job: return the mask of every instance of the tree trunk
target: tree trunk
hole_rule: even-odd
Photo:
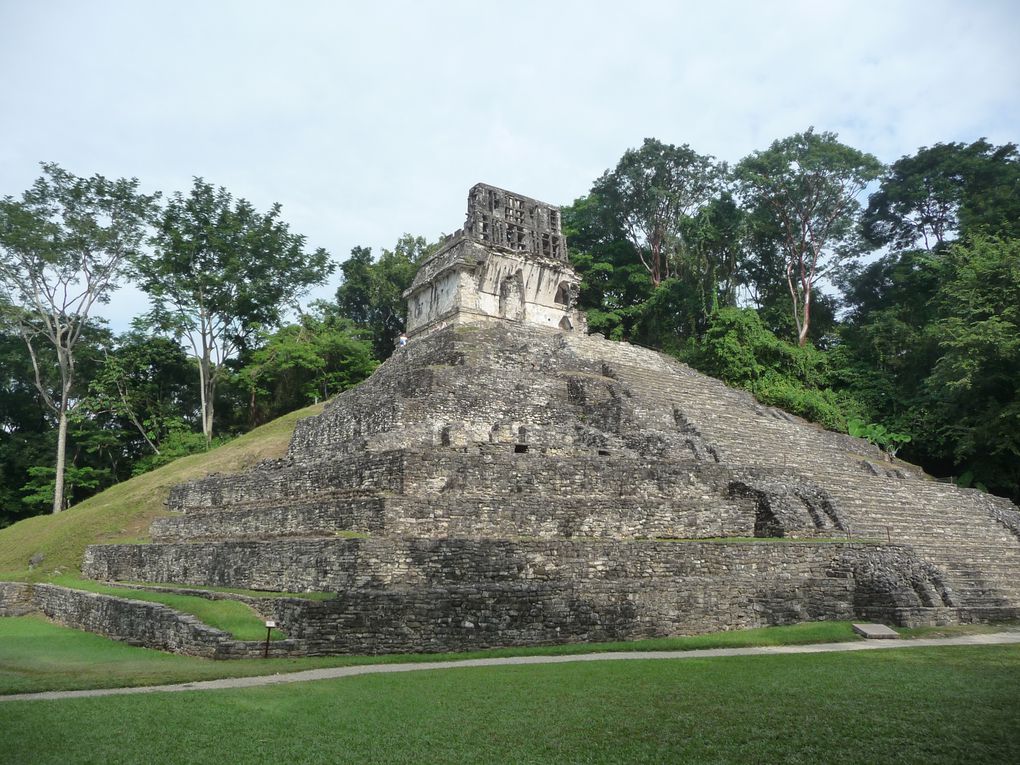
[[[811,295],[810,288],[805,293],[804,297],[803,312],[803,319],[798,336],[799,346],[803,347],[807,344],[810,321]]]
[[[52,512],[55,514],[61,512],[64,508],[65,463],[66,459],[66,445],[68,424],[67,411],[67,396],[66,391],[62,397],[58,418],[59,418],[55,475],[54,496]]]
[[[214,383],[212,371],[212,365],[208,355],[204,355],[199,361],[201,409],[202,431],[205,438],[207,449],[211,448],[214,410],[213,409]]]

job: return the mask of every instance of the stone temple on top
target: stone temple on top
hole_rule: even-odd
[[[525,323],[568,331],[586,331],[585,316],[575,308],[581,280],[568,263],[566,243],[562,233],[559,208],[479,182],[469,191],[466,225],[443,242],[437,252],[420,266],[411,286],[403,295],[407,300],[406,330],[409,337],[421,336],[452,324],[491,322],[497,320]]]
[[[270,649],[275,654],[385,653],[630,639],[828,619],[865,619],[907,625],[1006,620],[1020,618],[1020,513],[1009,501],[936,481],[908,463],[890,462],[868,442],[822,429],[649,349],[588,335],[575,305],[579,279],[568,263],[558,208],[481,183],[470,190],[466,225],[425,262],[407,292],[409,340],[367,380],[330,401],[320,415],[298,422],[286,457],[235,475],[213,475],[172,488],[166,516],[153,522],[149,544],[90,546],[82,573],[96,579],[243,599],[287,634]],[[147,645],[222,657],[261,654],[262,644],[246,644],[157,605],[38,584],[30,595],[39,608],[60,621]]]

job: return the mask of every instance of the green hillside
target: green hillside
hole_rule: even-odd
[[[153,471],[116,485],[60,514],[31,517],[0,531],[0,579],[41,580],[58,573],[78,574],[85,548],[92,543],[146,542],[149,526],[154,518],[168,514],[164,505],[172,486],[213,472],[226,473],[242,471],[264,460],[282,457],[285,453],[297,420],[320,413],[323,403],[287,414],[211,451],[182,458]],[[42,554],[42,561],[30,570],[29,559],[36,554]]]

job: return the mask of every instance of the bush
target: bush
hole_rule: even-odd
[[[687,348],[683,353],[684,359],[698,370],[753,393],[763,403],[779,407],[833,430],[845,431],[848,417],[858,414],[860,407],[851,397],[838,394],[829,389],[829,361],[826,353],[811,346],[801,347],[781,340],[767,328],[753,309],[723,308],[714,313],[701,340]]]

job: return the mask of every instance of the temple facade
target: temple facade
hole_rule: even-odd
[[[465,227],[444,241],[436,253],[421,265],[412,285],[403,295],[408,300],[407,333],[410,337],[426,335],[451,324],[506,321],[581,332],[586,330],[584,315],[575,308],[581,279],[567,261],[566,240],[561,231],[560,208],[480,182],[470,189]]]

